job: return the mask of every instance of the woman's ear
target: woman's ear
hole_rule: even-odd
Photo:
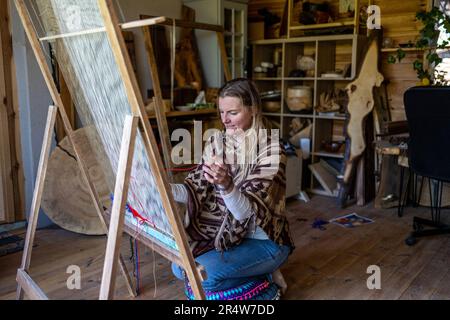
[[[256,117],[256,116],[258,112],[258,108],[256,106],[252,106],[251,111],[252,109],[252,116],[255,117]]]

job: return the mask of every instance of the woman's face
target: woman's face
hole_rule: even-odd
[[[250,108],[243,106],[240,99],[236,97],[226,97],[222,98],[219,98],[219,109],[221,117],[221,120],[225,127],[226,133],[231,134],[235,133],[236,131],[240,129],[244,131],[248,130],[252,125],[253,118],[253,114]]]

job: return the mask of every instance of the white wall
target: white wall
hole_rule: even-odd
[[[220,51],[218,47],[217,37],[214,32],[200,30],[196,30],[195,32],[202,68],[207,86],[219,88],[223,85],[223,75],[221,55]],[[198,22],[218,25],[222,25],[223,17],[223,5],[221,0],[184,0],[184,4],[196,11],[196,21]]]

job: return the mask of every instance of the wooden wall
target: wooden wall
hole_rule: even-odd
[[[407,43],[411,40],[414,44],[422,25],[420,22],[416,20],[415,16],[417,11],[427,10],[430,0],[415,0],[401,1],[375,0],[374,4],[379,5],[381,10],[381,24],[383,28],[383,38],[392,38],[395,48],[400,43]],[[387,59],[392,52],[383,52],[381,56],[382,62],[382,72],[387,82],[388,95],[392,119],[393,121],[406,119],[404,110],[403,99],[404,92],[410,87],[417,85],[419,82],[417,75],[412,66],[416,59],[423,61],[423,51],[408,51],[406,57],[400,63],[392,64],[387,63]]]
[[[13,222],[24,218],[24,185],[21,156],[20,143],[17,95],[16,89],[15,68],[13,59],[11,31],[10,26],[8,1],[0,1],[0,223]]]
[[[390,37],[393,41],[393,45],[396,46],[400,43],[414,42],[418,34],[422,24],[415,19],[416,12],[427,9],[432,0],[372,0],[372,4],[379,5],[381,12],[381,23],[383,30],[384,37]],[[382,65],[382,72],[388,84],[388,90],[392,119],[395,120],[401,120],[405,119],[403,103],[403,94],[407,88],[416,85],[419,81],[415,72],[412,66],[412,62],[417,59],[422,60],[423,56],[422,52],[412,51],[407,53],[407,57],[401,62],[393,65],[387,63],[388,56],[393,53],[385,52],[381,53]],[[253,20],[258,18],[258,10],[264,7],[281,18],[286,0],[250,0],[248,8],[249,19]],[[333,9],[337,9],[338,0],[329,0]],[[339,47],[337,52],[337,58],[339,61]],[[310,2],[317,2],[316,0]]]

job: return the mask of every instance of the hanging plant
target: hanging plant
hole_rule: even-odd
[[[426,58],[429,67],[425,68],[423,62],[419,60],[415,60],[413,63],[413,68],[416,72],[423,85],[427,85],[431,84],[433,79],[435,85],[447,85],[450,83],[445,79],[446,71],[435,71],[433,78],[432,71],[442,62],[442,58],[438,55],[437,50],[447,48],[450,43],[448,39],[439,44],[438,43],[439,36],[442,28],[447,34],[450,34],[450,17],[447,15],[437,7],[433,7],[429,12],[421,11],[416,14],[416,19],[422,22],[423,27],[420,31],[419,36],[415,44],[411,42],[409,43],[409,47],[414,47],[428,51]],[[400,62],[406,55],[405,51],[401,48],[399,48],[394,55],[390,55],[388,58],[388,63],[393,63]]]

